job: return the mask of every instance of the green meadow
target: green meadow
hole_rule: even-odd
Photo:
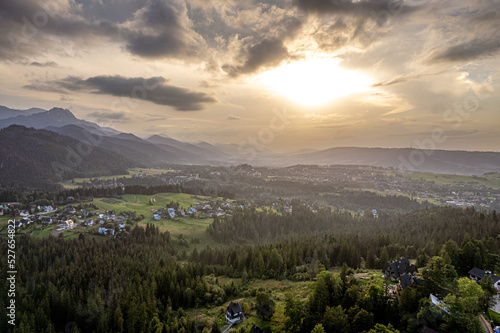
[[[58,183],[67,189],[73,189],[79,187],[78,183],[88,182],[89,180],[97,178],[101,180],[107,180],[115,178],[131,178],[135,174],[142,174],[146,176],[168,173],[169,172],[175,172],[175,170],[167,169],[159,169],[137,168],[128,169],[128,174],[115,175],[94,177],[86,178],[75,178],[72,180],[68,180]]]

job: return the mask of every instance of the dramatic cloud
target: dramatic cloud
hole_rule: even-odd
[[[295,0],[296,5],[300,8],[306,11],[324,15],[335,13],[340,14],[349,14],[357,16],[370,16],[376,18],[381,15],[393,15],[412,11],[417,8],[405,5],[404,1],[384,0],[362,0],[358,1],[350,0]]]
[[[439,62],[443,61],[456,62],[462,62],[484,57],[493,56],[499,53],[500,49],[500,40],[496,38],[494,39],[485,39],[477,38],[470,41],[452,46],[436,52],[432,57],[430,62]]]
[[[60,80],[43,83],[38,83],[26,86],[27,89],[56,92],[85,91],[97,94],[103,94],[145,100],[157,104],[171,106],[180,111],[190,111],[203,110],[209,104],[215,103],[216,99],[208,94],[166,84],[167,80],[161,77],[141,78],[142,77],[129,78],[118,76],[97,76],[86,79],[82,79],[77,77],[70,77]]]
[[[187,11],[186,4],[182,1],[151,0],[146,6],[135,13],[133,21],[129,24],[125,25],[126,28],[123,34],[126,42],[126,47],[128,51],[139,56],[155,58],[160,57],[193,57],[199,55],[200,49],[203,44],[203,40],[197,33],[192,30],[192,24],[188,16]]]
[[[231,76],[235,76],[257,72],[260,68],[273,67],[278,65],[289,57],[288,49],[284,45],[282,41],[273,39],[265,39],[259,43],[248,48],[245,53],[246,59],[243,65],[237,66],[231,66],[227,65],[222,68]]]
[[[130,132],[143,131],[155,121],[158,131],[167,126],[171,133],[190,140],[241,141],[268,123],[269,113],[277,104],[287,103],[298,121],[276,136],[272,144],[306,146],[314,142],[321,146],[332,142],[329,138],[346,138],[334,144],[397,145],[388,133],[394,130],[411,136],[434,125],[450,131],[452,123],[443,122],[443,112],[465,98],[470,92],[483,92],[480,108],[461,124],[460,130],[494,133],[499,119],[497,104],[500,61],[500,0],[114,0],[17,0],[0,0],[0,71],[4,79],[0,84],[4,104],[22,107],[40,106],[49,107],[61,103],[92,119],[115,122],[118,129]],[[349,79],[349,71],[365,75],[372,83],[367,92],[346,96],[318,109],[295,104],[286,94],[275,93],[256,75],[299,60],[314,67],[314,61],[334,58],[347,76],[331,77],[332,83]],[[345,132],[332,135],[323,125],[341,121]],[[221,122],[229,120],[234,137],[227,138],[217,129]],[[479,135],[470,135],[470,146],[493,147],[493,140],[480,142]],[[141,106],[125,110],[112,103],[128,96],[125,102]],[[165,118],[175,111],[206,110],[211,111]],[[320,71],[319,75],[309,81],[311,85],[322,82],[326,73]],[[298,115],[322,115],[314,119]],[[237,121],[243,114],[232,111],[245,110],[244,118]]]

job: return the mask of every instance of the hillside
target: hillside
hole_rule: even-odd
[[[122,156],[98,147],[91,148],[72,138],[64,136],[45,130],[40,130],[14,125],[0,131],[0,186],[41,187],[54,182],[77,177],[90,177],[104,175],[123,174],[127,172],[127,168],[135,165],[135,163]]]
[[[45,128],[60,134],[68,136],[91,145],[100,147],[105,149],[127,157],[143,167],[150,166],[157,166],[166,163],[198,163],[204,160],[201,157],[173,146],[165,144],[156,144],[142,139],[130,133],[122,133],[111,136],[98,135],[82,127],[75,125],[67,125],[62,127],[55,127],[53,126]]]
[[[480,175],[489,172],[496,172],[500,171],[500,153],[494,152],[447,151],[443,150],[424,151],[411,148],[372,148],[340,147],[302,154],[297,154],[289,157],[286,161],[292,163],[326,165],[333,165],[337,164],[348,165],[364,165],[399,168],[404,170],[451,174]]]
[[[24,116],[28,116],[33,114],[42,112],[46,112],[47,111],[39,108],[31,108],[27,110],[21,110],[11,109],[7,107],[3,106],[0,106],[0,119],[5,119],[22,115]]]

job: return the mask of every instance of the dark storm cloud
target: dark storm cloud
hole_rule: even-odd
[[[467,42],[462,43],[434,52],[430,62],[458,62],[471,60],[496,55],[500,50],[500,42],[498,38],[490,39],[485,39],[477,38]]]
[[[261,68],[274,67],[290,57],[288,50],[284,45],[282,41],[274,39],[265,39],[260,42],[250,47],[244,52],[245,62],[239,66],[232,66],[226,65],[222,68],[231,76],[237,76],[243,74],[248,74],[256,72]]]
[[[54,92],[87,91],[91,93],[133,98],[145,100],[160,105],[165,105],[174,107],[177,111],[190,111],[203,110],[208,104],[212,104],[216,102],[215,98],[203,92],[192,91],[188,89],[174,86],[166,84],[167,80],[161,77],[143,78],[140,77],[128,78],[120,76],[97,76],[86,79],[82,79],[77,77],[70,77],[60,80],[41,83],[36,83],[24,87],[29,89]]]

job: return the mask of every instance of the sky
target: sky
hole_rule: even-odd
[[[277,0],[273,1],[231,0],[19,0],[0,2],[0,104],[15,109],[64,107],[72,111],[77,117],[145,137],[158,134],[189,142],[234,143],[254,142],[273,151],[283,152],[334,147],[404,147],[461,150],[500,151],[500,0]]]

